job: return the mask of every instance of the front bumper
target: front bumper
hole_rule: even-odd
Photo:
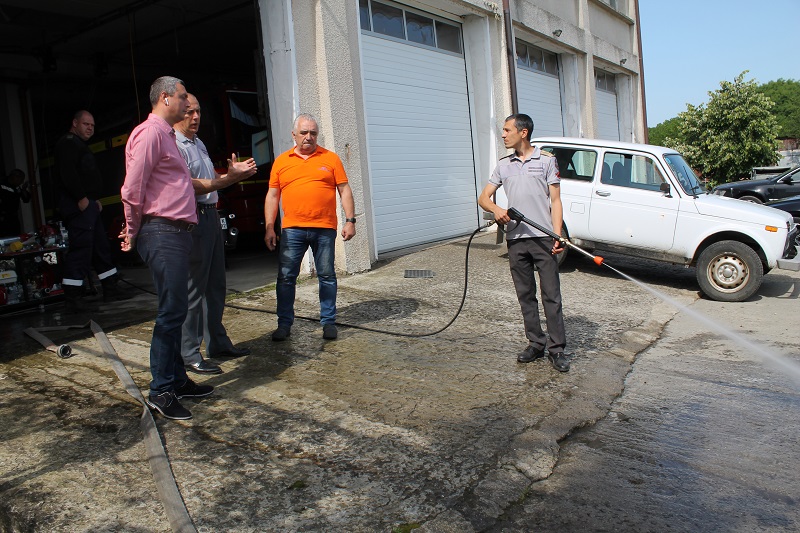
[[[780,269],[795,271],[800,271],[800,254],[798,254],[798,236],[800,233],[800,226],[793,224],[788,233],[784,249],[783,257],[777,260],[777,267]]]

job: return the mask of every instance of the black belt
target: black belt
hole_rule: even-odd
[[[169,225],[185,231],[190,232],[195,229],[196,225],[195,223],[191,223],[183,220],[174,220],[163,217],[146,215],[142,218],[143,224],[152,223],[160,223]]]
[[[208,204],[198,203],[197,205],[199,209],[216,209],[217,205],[218,204]]]

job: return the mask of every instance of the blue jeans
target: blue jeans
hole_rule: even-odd
[[[150,368],[152,376],[150,391],[154,395],[169,391],[186,382],[188,378],[181,355],[181,339],[182,325],[187,315],[189,258],[192,247],[192,238],[189,232],[166,224],[150,222],[142,226],[136,240],[137,251],[150,269],[153,281],[158,297],[158,312],[153,331],[150,354]]]
[[[294,320],[294,307],[296,284],[302,259],[310,246],[313,254],[319,285],[320,321],[323,325],[335,323],[336,312],[337,281],[334,266],[336,230],[325,228],[283,228],[281,234],[279,260],[279,271],[276,289],[278,326],[291,327]]]

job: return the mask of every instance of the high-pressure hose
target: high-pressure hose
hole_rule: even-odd
[[[494,224],[493,220],[479,227],[470,235],[466,249],[465,256],[464,279],[464,286],[460,304],[456,312],[450,321],[442,327],[436,330],[431,332],[415,334],[382,330],[354,324],[350,324],[336,321],[337,325],[370,332],[402,337],[417,338],[425,337],[435,335],[442,332],[452,325],[460,314],[462,310],[466,300],[468,286],[469,258],[470,246],[476,234]],[[277,311],[240,306],[233,304],[226,304],[226,306],[234,309],[275,314]],[[318,318],[300,316],[296,314],[295,318],[317,322]]]
[[[419,338],[438,334],[450,327],[459,316],[465,304],[468,288],[469,256],[471,244],[474,238],[479,232],[492,226],[496,222],[492,220],[476,228],[470,236],[466,247],[464,265],[464,287],[459,307],[450,321],[442,327],[434,331],[416,334],[390,331],[377,329],[355,324],[336,322],[337,325],[364,331],[402,337]],[[549,236],[591,258],[598,265],[603,265],[604,258],[594,255],[572,243],[567,239],[536,223],[525,217],[520,211],[512,207],[508,211],[508,217],[518,222],[522,221],[528,224]],[[239,310],[264,313],[277,314],[277,311],[260,308],[247,307],[228,303],[226,307]],[[295,318],[314,322],[319,321],[318,317],[307,317],[296,314]],[[121,280],[144,292],[152,293],[125,280]]]

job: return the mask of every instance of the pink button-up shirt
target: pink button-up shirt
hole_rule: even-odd
[[[135,128],[128,139],[125,152],[126,158],[126,177],[121,190],[128,235],[134,237],[138,234],[143,216],[148,215],[197,223],[195,195],[188,168],[177,147],[174,130],[163,118],[151,113],[145,121]]]

